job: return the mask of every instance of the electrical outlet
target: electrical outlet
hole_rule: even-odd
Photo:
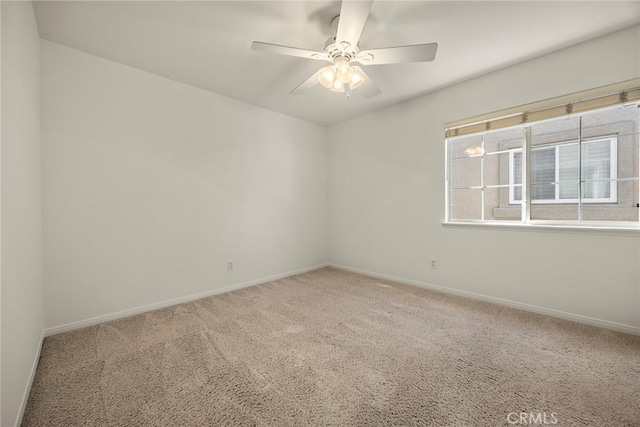
[[[235,264],[234,266],[234,261],[228,261],[227,264],[227,270],[232,271],[230,270],[234,270]]]
[[[437,263],[436,259],[432,259],[431,262],[431,269],[437,269]]]

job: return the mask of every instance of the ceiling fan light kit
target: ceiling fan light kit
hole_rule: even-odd
[[[304,93],[319,83],[330,91],[344,93],[349,97],[352,91],[363,85],[363,94],[367,99],[382,93],[367,75],[361,67],[351,64],[356,63],[363,65],[376,65],[415,62],[429,62],[435,59],[437,48],[436,43],[394,47],[361,51],[357,45],[368,16],[373,0],[360,1],[356,0],[343,0],[340,14],[332,19],[331,24],[336,34],[327,40],[322,52],[254,41],[251,46],[253,50],[317,60],[328,61],[332,64],[321,69],[298,86],[290,93],[295,94]]]
[[[355,90],[364,83],[365,78],[360,67],[350,65],[348,61],[344,59],[341,59],[332,65],[326,67],[321,70],[318,80],[321,85],[335,92],[346,93],[349,98],[351,90]]]

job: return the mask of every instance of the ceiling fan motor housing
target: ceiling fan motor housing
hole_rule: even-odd
[[[325,43],[324,52],[328,57],[331,62],[333,63],[338,59],[342,57],[349,61],[355,59],[358,55],[360,51],[357,46],[354,47],[345,42],[341,47],[335,42],[335,37],[330,37]]]
[[[334,36],[328,38],[324,45],[324,53],[328,56],[330,61],[333,63],[341,57],[349,61],[357,57],[360,51],[359,46],[352,46],[347,42],[343,42],[339,44],[336,41],[336,36],[340,15],[336,15],[331,21],[331,25]]]

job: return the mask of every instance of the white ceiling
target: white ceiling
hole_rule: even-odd
[[[360,47],[364,49],[433,42],[440,43],[436,59],[433,63],[370,66],[365,69],[383,92],[377,97],[365,100],[355,92],[350,99],[318,86],[305,95],[289,95],[291,90],[322,66],[323,62],[255,52],[250,49],[251,42],[255,40],[321,51],[326,39],[331,35],[330,21],[340,10],[340,1],[219,1],[171,2],[149,1],[66,1],[34,2],[40,37],[48,40],[249,103],[321,124],[328,125],[509,65],[523,61],[640,22],[640,2],[603,1],[534,2],[375,1],[361,38]]]

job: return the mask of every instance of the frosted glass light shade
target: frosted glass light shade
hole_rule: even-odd
[[[324,68],[323,67],[322,71],[318,77],[319,82],[325,87],[329,89],[333,88],[334,81],[336,76],[336,72],[334,66],[328,66]]]
[[[359,68],[360,67],[354,67],[352,68],[353,72],[352,75],[350,79],[350,87],[351,89],[355,89],[364,83],[365,79],[363,74]]]
[[[344,92],[345,90],[344,83],[343,83],[338,79],[336,78],[333,83],[332,87],[330,89],[331,91],[338,92]]]
[[[346,60],[339,60],[334,65],[336,69],[336,78],[344,84],[349,83],[353,75],[353,69]]]

